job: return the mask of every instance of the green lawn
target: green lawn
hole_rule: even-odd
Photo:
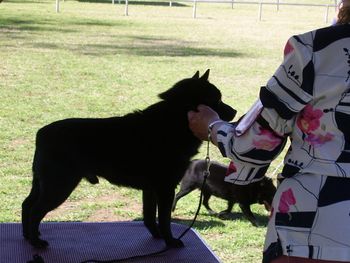
[[[236,108],[241,115],[256,98],[260,86],[264,84],[281,61],[284,44],[290,35],[328,25],[324,23],[325,8],[281,7],[278,13],[273,5],[264,7],[262,21],[258,21],[258,5],[234,5],[233,10],[230,4],[198,4],[197,19],[192,19],[192,5],[188,3],[175,4],[171,7],[160,2],[132,1],[129,7],[129,16],[124,16],[124,6],[100,0],[61,1],[61,13],[55,13],[55,1],[42,0],[12,1],[4,0],[0,6],[0,222],[19,222],[22,201],[29,192],[31,181],[31,167],[35,134],[38,128],[55,120],[70,117],[103,117],[122,114],[145,107],[158,100],[157,94],[167,89],[178,80],[193,75],[196,70],[204,71],[211,68],[210,80],[222,90],[224,100]],[[203,208],[194,227],[223,262],[260,262],[261,253],[268,213],[259,205],[254,205],[253,209],[262,227],[253,227],[242,217],[239,208],[235,208],[235,219],[223,220],[210,216]],[[138,191],[112,186],[104,181],[95,187],[83,182],[65,204],[47,216],[47,220],[100,221],[141,219],[141,197]],[[196,209],[199,193],[197,191],[179,201],[174,217],[176,222],[189,223]],[[210,204],[216,210],[223,210],[227,203],[214,197]],[[216,149],[211,146],[211,158],[225,162]],[[135,152],[135,162],[148,152]],[[197,158],[205,158],[204,146]],[[317,1],[328,5],[333,1]],[[278,164],[279,159],[268,173]]]

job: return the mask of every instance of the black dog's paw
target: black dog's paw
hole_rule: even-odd
[[[252,225],[252,226],[257,227],[258,227],[258,225],[257,221],[255,217],[252,217],[246,216],[249,221]]]
[[[39,255],[34,255],[33,258],[33,260],[26,262],[29,263],[44,263],[44,262],[43,258]]]
[[[40,249],[44,249],[48,247],[49,245],[50,244],[46,241],[39,238],[34,238],[36,239],[30,239],[29,242],[34,248]]]
[[[23,236],[26,240],[30,240],[30,233],[29,235],[28,231],[23,231]],[[40,231],[38,231],[36,236],[40,236],[41,235]]]
[[[231,213],[229,211],[225,210],[220,212],[216,215],[221,219],[226,219],[230,217]]]
[[[167,240],[165,241],[167,246],[169,247],[176,248],[180,248],[184,247],[184,243],[179,239],[172,238],[174,239]]]
[[[255,220],[250,220],[251,224],[255,227],[259,227],[259,225],[257,221]]]
[[[145,224],[147,228],[153,237],[158,239],[161,238],[162,238],[159,228],[157,224],[151,224],[153,225],[147,224]]]
[[[150,231],[153,237],[158,239],[162,238],[160,231],[157,229]]]

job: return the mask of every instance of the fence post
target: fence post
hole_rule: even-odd
[[[196,15],[197,1],[195,0],[194,0],[193,4],[194,2],[193,9],[193,18],[196,18]]]
[[[259,4],[259,21],[261,21],[262,15],[262,7],[263,3],[261,1]]]
[[[325,21],[325,23],[328,23],[329,13],[329,5],[327,5],[326,8]]]
[[[231,0],[232,8],[233,9],[234,4],[234,0]]]
[[[60,9],[59,11],[60,7],[59,4],[60,6],[59,0],[56,0],[56,13],[59,13]]]
[[[277,4],[276,5],[277,11],[279,11],[279,6],[280,0],[277,0]]]
[[[125,3],[125,16],[128,16],[128,0],[126,0]]]

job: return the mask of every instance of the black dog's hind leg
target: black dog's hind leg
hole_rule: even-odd
[[[171,189],[167,188],[169,189],[162,189],[158,191],[157,199],[158,205],[158,215],[160,232],[166,243],[168,247],[182,247],[184,246],[183,242],[179,239],[175,239],[172,234],[171,229],[171,209],[175,194],[175,189]]]
[[[177,193],[174,199],[172,206],[172,211],[174,211],[176,207],[176,204],[179,200],[180,199],[185,196],[191,192],[196,189],[196,186],[192,185],[188,185],[184,187],[185,186],[181,185],[180,191]]]
[[[39,238],[39,226],[41,221],[47,213],[48,212],[44,207],[45,204],[39,201],[35,203],[30,211],[30,216],[29,214],[30,220],[27,235],[26,233],[25,237],[33,247],[41,249],[41,248],[45,248],[48,246],[48,242]]]
[[[142,194],[143,200],[143,210],[144,224],[150,232],[154,238],[159,238],[161,237],[159,229],[156,220],[157,202],[157,198],[154,192],[150,190],[143,190]]]
[[[79,183],[81,179],[72,174],[65,174],[64,176],[64,180],[60,180],[62,179],[54,176],[60,176],[56,174],[44,181],[40,181],[39,195],[36,200],[32,203],[30,208],[25,216],[24,220],[28,220],[27,225],[25,236],[32,245],[37,248],[44,248],[48,246],[48,242],[39,238],[39,226],[41,221],[45,216],[49,212],[56,208],[64,202]],[[26,200],[24,206],[26,206],[27,204]]]
[[[228,213],[232,213],[231,212],[235,203],[234,201],[230,200],[228,202],[228,206],[226,210],[224,210]]]
[[[245,217],[251,222],[253,226],[257,226],[257,222],[255,217],[252,212],[250,208],[250,205],[248,204],[239,204],[240,207]]]
[[[22,206],[22,229],[23,235],[27,240],[29,237],[30,217],[30,213],[33,206],[39,197],[40,192],[39,187],[39,182],[37,179],[33,178],[32,187],[31,191],[27,198],[23,201]],[[41,233],[37,233],[38,236]]]
[[[231,213],[234,205],[235,203],[234,201],[230,200],[228,201],[228,205],[227,209],[220,212],[218,214],[219,217],[223,217]]]

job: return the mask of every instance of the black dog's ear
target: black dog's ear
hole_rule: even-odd
[[[208,80],[209,75],[210,71],[210,69],[206,69],[208,70],[200,77],[200,79],[207,80]]]
[[[192,78],[195,79],[199,79],[199,71],[197,71]]]

